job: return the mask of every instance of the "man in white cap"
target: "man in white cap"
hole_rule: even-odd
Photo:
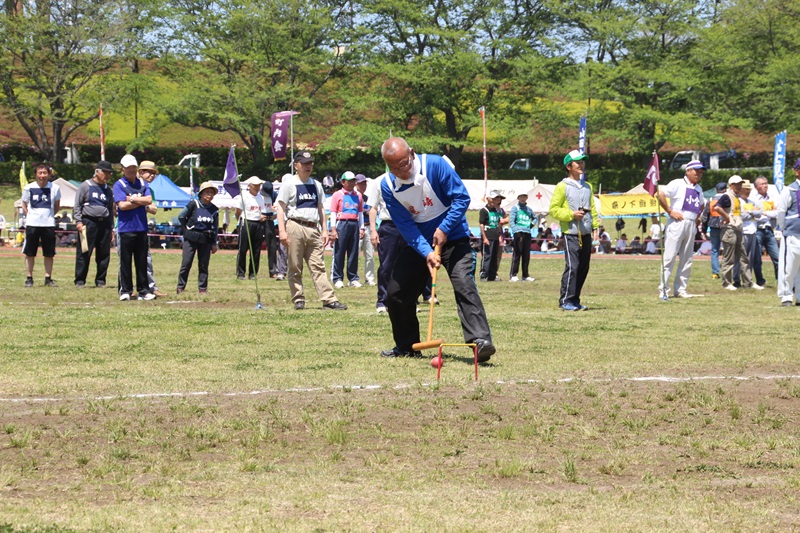
[[[345,255],[347,258],[346,272],[350,287],[361,287],[358,271],[358,257],[360,239],[364,226],[364,203],[360,192],[355,190],[356,180],[355,174],[349,170],[342,174],[341,179],[342,188],[333,193],[330,204],[331,227],[330,240],[334,242],[334,255],[331,272],[332,281],[336,289],[344,287]]]
[[[763,289],[752,281],[749,259],[745,247],[743,233],[743,210],[744,203],[741,197],[744,179],[737,175],[732,175],[728,181],[728,191],[721,196],[715,207],[716,213],[720,218],[722,253],[720,264],[720,270],[723,287],[727,290],[733,291],[737,290],[734,280],[734,269],[738,263],[740,272],[741,286]]]
[[[797,179],[785,186],[781,192],[777,202],[777,222],[779,227],[783,228],[783,236],[780,242],[778,277],[778,296],[783,307],[792,307],[794,298],[794,305],[800,305],[800,159],[798,159],[793,168]]]
[[[578,150],[573,150],[565,156],[563,163],[568,174],[554,189],[549,212],[550,216],[559,221],[565,240],[565,267],[563,271],[559,303],[563,311],[582,311],[588,308],[580,302],[581,291],[589,272],[592,248],[593,233],[598,228],[599,218],[593,199],[592,186],[580,178],[584,174],[586,155]]]
[[[664,242],[663,255],[664,267],[658,293],[662,299],[668,298],[670,290],[669,285],[670,274],[675,273],[673,295],[680,298],[689,298],[696,296],[687,292],[688,281],[691,273],[694,248],[694,241],[704,204],[703,189],[699,186],[705,167],[700,160],[692,160],[686,166],[685,177],[671,181],[667,186],[658,191],[658,199],[661,207],[669,217],[664,232]]]
[[[149,248],[147,233],[147,218],[146,207],[152,203],[152,197],[147,183],[137,176],[138,162],[134,156],[127,154],[121,159],[123,177],[116,182],[113,188],[114,198],[118,213],[118,231],[120,263],[119,282],[120,301],[130,300],[134,290],[133,283],[132,260],[136,270],[136,289],[139,300],[153,300],[155,296],[148,287],[147,272],[147,255]]]
[[[260,193],[263,181],[255,175],[242,182],[248,188],[241,191],[241,200],[235,211],[239,224],[239,246],[237,258],[237,279],[245,280],[245,271],[247,270],[249,279],[254,279],[259,271],[261,247],[264,241],[266,220],[267,220],[265,204],[263,197]],[[248,251],[252,251],[251,261],[247,264],[247,257]]]

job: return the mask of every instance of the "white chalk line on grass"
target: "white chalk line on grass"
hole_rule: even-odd
[[[390,387],[376,384],[372,385],[342,385],[323,387],[296,387],[284,389],[268,389],[239,392],[214,393],[206,391],[174,392],[162,393],[147,393],[77,397],[40,397],[0,398],[0,403],[33,403],[75,401],[99,401],[133,399],[183,398],[205,396],[239,397],[281,393],[299,393],[318,392],[334,390],[347,390],[351,391],[388,389],[397,390],[406,389],[420,385],[400,384]],[[689,376],[685,377],[665,376],[645,376],[633,377],[592,379],[574,378],[564,378],[553,381],[557,383],[608,383],[617,381],[674,383],[698,381],[720,381],[781,380],[800,379],[800,375],[783,375],[727,376]],[[521,380],[496,381],[492,384],[505,385],[524,384],[545,383],[552,380],[529,379]],[[422,383],[423,388],[434,386],[438,383]]]

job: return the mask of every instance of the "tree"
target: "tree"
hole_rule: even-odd
[[[340,72],[348,54],[341,49],[343,24],[350,18],[346,0],[220,0],[173,0],[178,25],[175,39],[180,42],[180,54],[172,57],[165,64],[170,77],[178,85],[177,95],[167,108],[170,117],[180,124],[236,133],[250,151],[256,168],[263,168],[266,164],[265,150],[268,145],[271,113],[290,109],[306,111],[312,107],[314,98],[323,86]]]
[[[118,2],[97,0],[67,1],[39,1],[6,3],[7,8],[0,16],[0,39],[4,44],[0,57],[0,104],[8,107],[46,160],[57,162],[63,159],[65,145],[73,132],[96,118],[100,101],[112,101],[114,94],[104,94],[99,75],[109,72],[115,65],[115,55],[120,53],[130,44],[130,37],[127,30],[136,19],[136,14],[124,11]]]
[[[525,112],[515,105],[516,73],[526,61],[543,56],[547,49],[545,40],[552,18],[542,2],[533,0],[364,0],[359,7],[363,24],[358,28],[364,45],[360,52],[367,67],[363,71],[367,77],[360,94],[349,96],[355,111],[384,130],[405,131],[416,141],[418,147],[437,145],[458,166],[468,135],[480,122],[478,110],[483,106],[490,112],[521,119]],[[529,95],[536,85],[524,92]]]

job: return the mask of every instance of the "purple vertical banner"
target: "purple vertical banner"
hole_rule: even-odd
[[[289,133],[291,118],[297,112],[291,111],[284,111],[271,114],[271,141],[273,157],[276,161],[285,159],[289,142]]]

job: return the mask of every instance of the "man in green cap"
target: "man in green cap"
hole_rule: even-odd
[[[587,155],[578,150],[574,150],[565,156],[564,162],[568,175],[556,186],[551,201],[549,215],[561,223],[561,228],[565,241],[565,267],[562,277],[559,305],[565,311],[580,311],[588,308],[580,303],[581,291],[589,271],[592,246],[592,233],[600,224],[593,198],[593,192],[590,184],[582,180]]]

